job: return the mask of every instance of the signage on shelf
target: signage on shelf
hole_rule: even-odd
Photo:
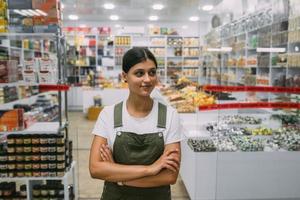
[[[224,91],[233,92],[264,92],[283,93],[300,93],[300,87],[279,87],[261,86],[229,86],[211,85],[207,85],[203,86],[203,88],[205,91],[211,91],[220,92]]]
[[[292,109],[300,109],[300,103],[286,102],[248,102],[244,103],[231,103],[219,104],[215,104],[209,105],[199,106],[199,111],[215,110],[226,109],[247,109],[266,108],[273,108]]]
[[[69,85],[59,84],[40,84],[39,87],[40,92],[51,91],[68,91],[69,89]]]

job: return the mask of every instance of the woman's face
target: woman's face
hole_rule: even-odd
[[[139,96],[149,96],[152,91],[154,88],[157,82],[156,68],[155,63],[151,60],[148,59],[145,61],[137,64],[130,68],[130,69],[127,74],[123,72],[124,79],[127,81],[130,92]]]

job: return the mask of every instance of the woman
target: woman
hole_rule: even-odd
[[[176,110],[169,106],[167,106],[150,97],[150,93],[154,88],[157,82],[157,74],[156,76],[157,63],[153,54],[147,48],[132,48],[124,54],[122,66],[123,72],[123,79],[128,83],[129,91],[128,99],[115,105],[105,107],[100,114],[93,130],[94,137],[91,149],[89,167],[91,176],[94,178],[105,180],[104,187],[101,200],[133,200],[137,199],[150,200],[166,200],[171,199],[170,188],[170,184],[175,184],[178,175],[180,163],[180,152],[181,128]]]

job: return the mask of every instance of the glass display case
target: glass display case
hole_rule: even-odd
[[[298,188],[300,177],[298,171],[300,164],[300,94],[300,88],[292,87],[235,86],[234,86],[208,86],[203,88],[208,92],[214,93],[217,100],[215,105],[200,106],[194,118],[189,120],[190,126],[186,132],[187,138],[182,144],[182,156],[181,175],[191,199],[265,199],[288,198],[300,198]],[[226,92],[231,100],[225,100],[224,95],[219,95]],[[183,121],[187,118],[183,115]],[[190,123],[194,123],[194,128]]]

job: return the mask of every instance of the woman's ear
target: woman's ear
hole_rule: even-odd
[[[122,77],[124,82],[126,83],[127,81],[127,73],[123,72],[122,73]]]

